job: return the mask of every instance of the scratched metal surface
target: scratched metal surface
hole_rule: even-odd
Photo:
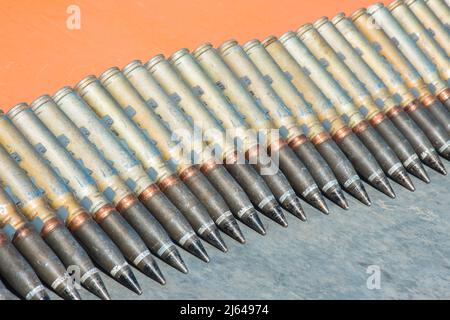
[[[113,299],[337,299],[450,299],[450,193],[450,179],[428,170],[432,182],[429,186],[415,179],[416,191],[412,193],[395,184],[397,199],[393,200],[366,186],[374,204],[369,208],[348,197],[351,206],[349,211],[345,211],[329,203],[331,214],[326,216],[304,204],[310,221],[303,223],[290,216],[287,230],[264,219],[269,233],[263,238],[241,224],[248,243],[242,246],[226,237],[229,252],[224,254],[208,246],[211,262],[206,264],[183,252],[183,256],[190,270],[189,275],[184,275],[159,262],[168,283],[163,287],[135,272],[144,292],[142,296],[137,296],[105,276],[105,282]],[[367,288],[367,266],[377,266],[381,269],[380,290]],[[83,290],[82,294],[84,299],[94,299],[92,295]]]

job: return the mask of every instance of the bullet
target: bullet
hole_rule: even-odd
[[[332,22],[325,18],[318,20],[316,24],[319,32],[328,43],[332,47],[336,54],[332,54],[332,60],[337,62],[340,66],[333,62],[328,69],[335,78],[342,83],[343,88],[350,94],[354,101],[359,107],[360,112],[383,139],[401,161],[404,167],[412,173],[422,177],[424,172],[419,159],[412,147],[403,135],[386,116],[397,104],[390,94],[386,86],[353,48],[340,32],[334,24],[345,18],[342,13],[331,20]],[[346,67],[346,72],[341,72],[341,70]],[[409,183],[407,187],[413,186]],[[351,77],[350,82],[348,77]]]
[[[432,96],[423,80],[412,66],[397,49],[382,29],[374,24],[374,20],[368,15],[365,9],[360,9],[353,13],[351,17],[354,25],[360,33],[352,32],[354,36],[350,42],[355,45],[363,54],[362,56],[369,65],[385,83],[393,97],[399,102],[405,112],[400,112],[399,108],[395,108],[387,115],[410,141],[422,162],[429,166],[435,170],[440,171],[443,166],[434,148],[435,146],[439,148],[436,142],[432,143],[429,139],[441,135],[442,128],[434,128],[429,129],[429,126],[421,126],[414,120],[418,118],[416,110],[424,108],[417,99],[421,97],[427,97]],[[428,110],[425,110],[428,119],[431,116]],[[430,125],[436,121],[428,120]],[[343,32],[345,36],[350,32]],[[344,24],[340,23],[338,25],[342,26]]]
[[[408,58],[415,63],[417,69],[434,93],[440,99],[445,99],[435,103],[435,105],[430,105],[429,108],[436,118],[441,122],[448,132],[450,132],[450,111],[440,103],[444,104],[450,95],[450,90],[449,86],[450,78],[450,61],[447,54],[442,48],[434,39],[428,31],[410,9],[403,1],[398,0],[391,3],[388,7],[392,15],[403,28],[408,32],[410,36],[408,40],[412,41],[417,52],[416,54],[411,54],[411,49],[407,46],[398,44],[400,49],[404,48],[405,52],[409,53]],[[426,68],[425,62],[428,62],[435,67],[434,74],[430,74],[431,68]],[[419,53],[425,59],[421,60],[416,57]]]
[[[242,48],[238,46],[236,42],[224,43],[224,46],[237,46],[236,49],[232,49],[224,54],[224,59],[235,73],[242,79],[249,79],[247,88],[267,109],[276,127],[279,128],[286,141],[289,146],[296,145],[295,152],[301,160],[300,167],[304,168],[306,166],[311,174],[315,179],[324,194],[343,208],[347,208],[348,206],[339,186],[337,181],[326,163],[312,146],[304,134],[302,129],[297,123],[296,118],[283,99],[280,97],[272,86],[277,80],[276,76],[272,73],[263,75],[261,71],[261,67],[267,67],[271,62],[274,66],[274,62],[264,49],[258,40],[253,40],[244,44]],[[306,105],[300,95],[297,103]],[[327,189],[323,186],[331,186]],[[294,105],[288,104],[290,108]]]
[[[17,300],[18,300],[18,298],[8,290],[0,279],[0,301]]]
[[[343,91],[339,85],[326,71],[319,62],[295,34],[287,33],[281,37],[284,46],[295,60],[322,91],[327,93],[327,97],[335,104],[312,105],[320,121],[329,128],[331,135],[337,144],[346,155],[352,163],[359,175],[369,183],[375,186],[372,178],[377,177],[381,171],[380,177],[384,177],[381,169],[373,156],[369,151],[349,129],[343,119],[340,118],[335,108],[337,103],[341,107],[351,105],[351,100]],[[362,150],[352,150],[349,148],[357,148]],[[346,140],[352,141],[352,143],[346,143]],[[360,156],[364,158],[359,159]],[[382,192],[387,191],[383,189]]]
[[[45,288],[30,265],[12,244],[10,239],[11,233],[8,234],[0,229],[0,261],[2,262],[0,265],[0,275],[21,297],[27,300],[50,300]],[[1,188],[0,191],[0,198],[5,199],[6,195]],[[6,224],[1,223],[5,229],[9,231],[14,230],[13,228],[6,227]],[[3,217],[2,221],[8,220],[8,217]],[[0,298],[2,290],[0,283]]]
[[[445,26],[448,30],[449,29],[450,23],[450,17],[449,19],[450,13],[450,9],[447,3],[443,0],[427,0],[425,1],[427,5]]]
[[[435,66],[416,45],[416,44],[404,30],[391,14],[387,8],[380,4],[369,7],[367,11],[373,18],[378,25],[381,26],[386,33],[402,53],[417,70],[425,82],[432,90],[432,94],[437,94],[446,89],[446,84],[440,77],[438,72]],[[439,141],[449,141],[450,126],[447,115],[443,106],[431,95],[421,99],[422,104],[427,108],[433,117],[434,123],[435,133],[439,134],[439,140],[429,136],[432,142],[437,143],[434,148],[443,150],[440,154],[444,157],[449,155],[450,144],[446,143],[443,144]]]
[[[185,131],[186,135],[182,134],[180,135],[183,146],[188,146],[193,143],[194,147],[192,151],[196,150],[196,141],[191,139],[190,131],[194,136],[196,130],[202,133],[206,141],[199,139],[198,144],[200,148],[198,154],[198,159],[194,162],[200,165],[205,169],[211,166],[205,166],[205,163],[211,163],[216,166],[221,166],[215,159],[214,154],[205,146],[205,142],[216,141],[221,138],[221,132],[224,130],[220,126],[217,133],[215,130],[213,134],[204,134],[202,123],[198,123],[195,117],[194,122],[190,122],[188,118],[189,110],[203,109],[201,103],[189,88],[165,59],[161,59],[159,63],[153,65],[152,70],[152,76],[160,85],[167,94],[173,97],[175,96],[179,97],[178,105],[172,109],[166,109],[165,112],[159,112],[160,108],[156,107],[154,109],[170,127]],[[242,238],[242,234],[239,229],[235,220],[225,200],[202,173],[191,169],[186,169],[179,175],[182,179],[207,208],[212,218],[222,231],[228,231],[230,236],[234,238]],[[235,224],[236,228],[226,228],[230,223]],[[171,116],[166,116],[171,112]],[[179,116],[172,116],[176,114]]]
[[[445,51],[450,56],[450,35],[448,32],[448,28],[443,24],[432,10],[427,5],[424,0],[409,0],[404,2],[420,21],[428,31],[429,33],[434,39]],[[450,11],[447,6],[447,11],[450,16]]]
[[[10,165],[6,151],[0,146],[1,170],[0,182],[3,188],[0,190],[0,204],[3,209],[0,215],[0,224],[12,243],[28,262],[42,281],[56,292],[60,296],[68,300],[80,300],[80,296],[71,281],[62,262],[44,241],[47,235],[55,230],[55,223],[50,224],[43,224],[42,212],[48,211],[47,206],[42,197],[36,197],[37,193],[37,189],[32,190],[32,192],[25,195],[32,200],[27,200],[23,193],[8,185],[10,177],[3,174],[6,168],[14,174],[14,168]],[[28,215],[26,218],[19,212],[12,199],[21,207],[23,213]],[[19,173],[18,180],[23,176],[23,173]],[[28,224],[27,220],[28,217],[33,217]],[[3,190],[4,189],[9,192],[8,196]],[[19,192],[15,194],[14,190]]]
[[[150,110],[145,102],[119,70],[115,68],[110,68],[99,79],[112,97],[116,99],[116,103],[105,105],[101,108],[95,107],[96,113],[101,117],[108,115],[112,119],[111,128],[117,136],[125,141],[148,173],[152,175],[161,190],[183,214],[200,237],[208,242],[210,233],[218,234],[217,228],[205,208],[186,185],[181,181],[171,168],[166,164],[161,155],[159,145],[154,141],[159,141],[159,137],[169,136],[164,147],[174,153],[174,157],[170,156],[166,159],[177,159],[179,152],[176,147],[178,140],[171,140],[171,135],[164,123],[154,114],[150,112],[151,120],[153,127],[145,132],[140,130],[138,126],[132,120],[139,118],[138,113],[139,109]],[[189,242],[201,244],[201,242],[190,234],[183,237],[191,237]],[[207,256],[206,252],[202,252],[202,256]],[[154,136],[149,135],[150,130]],[[195,254],[198,250],[190,252]],[[191,164],[184,168],[190,167]],[[180,165],[177,169],[181,169]]]
[[[335,90],[336,95],[330,94],[331,101],[334,101],[335,108],[343,119],[348,122],[353,131],[370,151],[385,173],[396,182],[413,191],[414,187],[409,180],[405,170],[395,153],[393,151],[374,128],[377,128],[380,123],[389,121],[378,108],[368,92],[360,81],[341,60],[347,59],[343,52],[339,51],[340,57],[335,53],[322,35],[332,33],[327,39],[336,38],[333,25],[325,18],[320,18],[313,26],[308,24],[299,29],[298,34],[305,44],[321,63],[324,69],[328,71],[329,79],[329,84],[333,83],[339,90]],[[406,179],[406,183],[402,182]]]
[[[125,183],[114,168],[108,163],[95,146],[95,144],[90,142],[77,127],[64,113],[49,96],[44,96],[32,104],[32,109],[36,115],[70,153],[78,161],[88,170],[92,172],[92,176],[96,181],[99,188],[116,206],[116,208],[126,219],[142,238],[147,246],[153,254],[164,260],[169,256],[170,252],[176,250],[174,245],[167,234],[159,223],[147,210]],[[151,265],[155,265],[155,272],[151,274],[158,279],[162,278],[156,266],[156,262],[152,262],[150,258]],[[85,107],[90,115],[95,119],[97,119],[96,115],[86,106]],[[114,136],[108,132],[105,127],[104,131],[110,135],[111,140],[115,140]],[[115,152],[127,152],[122,148],[116,148]],[[85,127],[89,132],[93,132],[89,136],[94,135],[95,130]],[[107,136],[103,134],[102,138],[107,140]],[[77,115],[82,116],[82,109]],[[99,120],[98,125],[103,127]],[[114,145],[109,145],[112,150]]]
[[[300,66],[283,46],[281,40],[288,42],[291,37],[297,39],[294,33],[287,33],[279,40],[271,35],[263,41],[264,47],[277,64],[279,68],[285,75],[285,79],[280,76],[273,64],[268,64],[260,65],[260,70],[264,70],[265,67],[272,75],[272,86],[285,101],[290,101],[294,106],[290,108],[294,113],[299,123],[304,129],[313,145],[326,161],[333,171],[342,187],[353,196],[367,205],[370,205],[370,201],[365,191],[360,179],[352,165],[327,132],[331,128],[325,128],[319,120],[313,110],[313,107],[321,109],[327,109],[332,107],[330,102],[306,74]],[[309,104],[305,105],[297,102],[299,95],[304,97]],[[294,150],[298,147],[295,138],[290,144]],[[301,147],[306,143],[300,143]],[[286,78],[291,81],[286,82]]]
[[[85,209],[91,212],[95,212],[94,218],[122,251],[126,252],[125,257],[135,257],[145,250],[145,246],[135,232],[111,206],[96,188],[95,181],[76,163],[68,152],[60,145],[58,141],[34,114],[26,104],[21,104],[8,111],[8,118],[21,134],[50,164],[58,173],[72,190]],[[121,281],[120,276],[121,272],[116,272],[116,269],[124,270],[129,267],[121,255],[115,257],[114,262],[120,262],[120,265],[115,264],[106,269],[116,280]],[[120,232],[116,234],[114,239],[112,230],[118,228],[122,225]],[[119,246],[119,242],[127,242],[127,248]],[[133,247],[136,251],[129,255],[128,254]],[[57,244],[58,239],[54,239]],[[114,252],[109,252],[110,255]]]

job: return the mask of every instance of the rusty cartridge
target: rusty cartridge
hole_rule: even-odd
[[[315,114],[311,105],[326,108],[333,108],[330,102],[322,93],[293,58],[278,39],[273,36],[269,36],[262,43],[275,62],[278,66],[268,62],[258,65],[259,69],[264,73],[270,74],[272,79],[272,86],[282,99],[288,104],[295,115],[299,125],[303,127],[312,143],[319,152],[331,167],[339,182],[345,190],[365,204],[370,206],[370,201],[362,183],[351,163],[339,148],[329,134],[330,127],[325,128]],[[309,104],[296,103],[299,95],[304,97]],[[293,33],[288,33],[285,38],[289,39],[289,34],[295,36]],[[291,145],[294,149],[296,143],[292,141]],[[279,73],[282,72],[285,76]]]
[[[430,87],[433,94],[439,94],[445,91],[447,84],[441,79],[435,66],[417,46],[413,39],[405,31],[386,7],[379,3],[368,8],[368,12],[379,26],[381,26],[392,41],[409,61],[413,63],[420,75]],[[442,135],[443,143],[438,146],[438,152],[440,148],[446,156],[450,151],[450,146],[448,143],[450,129],[449,111],[437,100],[432,96],[428,99],[422,99],[421,101],[434,117],[436,130],[443,130]]]
[[[75,160],[82,164],[91,174],[103,192],[109,200],[113,202],[118,210],[138,233],[140,235],[151,252],[165,261],[176,248],[162,227],[135,196],[118,174],[116,170],[107,163],[105,159],[96,148],[83,134],[78,128],[63,112],[49,96],[43,96],[37,100],[32,105],[32,109],[36,115],[61,143],[72,155]],[[147,264],[153,269],[148,271],[147,275],[159,282],[165,283],[156,264],[151,257],[147,257]],[[117,202],[114,201],[115,195],[119,195]]]
[[[383,80],[388,87],[390,91],[400,102],[403,108],[414,121],[423,131],[432,144],[436,151],[430,149],[422,151],[419,155],[421,159],[434,169],[441,173],[445,174],[445,170],[439,158],[435,154],[440,147],[445,144],[445,137],[444,128],[439,125],[435,126],[436,121],[431,114],[429,110],[426,110],[419,101],[426,101],[431,102],[435,100],[428,87],[417,72],[380,27],[376,23],[372,17],[367,13],[365,9],[358,9],[351,17],[355,26],[366,38],[378,55],[370,54],[371,60],[377,59],[371,66]],[[413,131],[408,137],[413,137]],[[367,58],[370,55],[362,55]],[[384,63],[382,68],[381,60]]]
[[[190,113],[193,117],[200,113],[196,121],[200,121],[205,128],[214,128],[217,130],[222,130],[217,125],[216,118],[222,127],[227,130],[225,140],[222,146],[222,158],[230,169],[230,172],[238,172],[238,170],[233,170],[233,167],[238,167],[248,171],[254,171],[250,164],[227,161],[230,159],[237,159],[236,153],[245,154],[254,148],[258,148],[258,142],[249,133],[250,128],[243,118],[214,84],[200,66],[193,56],[185,49],[181,49],[172,55],[170,61],[180,76],[202,102],[205,107],[199,106]],[[295,193],[289,183],[281,176],[272,177],[282,179],[272,179],[266,175],[262,175],[269,187],[271,181],[280,181],[281,183],[273,186],[272,191],[283,207],[300,219],[305,219],[301,204]],[[260,179],[256,172],[249,175],[249,177],[256,176]],[[232,141],[240,141],[236,145]],[[255,166],[259,166],[256,160]],[[257,180],[249,183],[257,183]]]
[[[404,2],[405,3],[425,27],[429,33],[434,39],[445,51],[450,56],[450,35],[447,28],[445,26],[439,19],[433,11],[427,5],[424,0],[409,0]],[[450,16],[450,11],[447,7],[447,11]]]
[[[392,65],[383,58],[355,26],[350,20],[341,13],[332,18],[332,20],[336,27],[358,54],[375,73],[388,89],[387,93],[383,90],[371,90],[375,99],[379,99],[384,102],[384,106],[385,113],[408,140],[421,161],[428,165],[432,165],[434,159],[439,158],[427,137],[403,109],[402,106],[415,100],[415,98],[401,78],[399,74],[393,69]],[[426,176],[423,176],[423,180],[427,181]],[[432,154],[428,151],[432,149]]]
[[[313,105],[314,110],[321,122],[330,127],[330,131],[334,139],[350,160],[357,171],[359,175],[375,187],[380,188],[381,191],[393,196],[392,190],[382,170],[371,153],[351,131],[346,125],[343,119],[340,118],[337,112],[333,107],[329,108],[324,108],[318,105]],[[327,96],[334,104],[338,104],[345,109],[349,106],[353,107],[352,100],[342,90],[335,80],[330,76],[319,62],[300,39],[291,33],[287,33],[280,38],[284,45],[291,55],[321,90],[328,93]],[[355,118],[360,118],[363,116],[358,116]],[[350,123],[354,126],[356,124]]]
[[[109,68],[99,79],[111,96],[116,100],[116,104],[109,104],[99,108],[94,109],[101,118],[107,114],[113,119],[117,119],[111,125],[111,129],[119,138],[124,139],[140,161],[145,169],[150,172],[152,164],[144,153],[151,152],[153,160],[159,159],[157,166],[168,173],[164,176],[156,180],[160,188],[183,214],[200,237],[212,244],[218,245],[222,243],[218,230],[206,209],[190,190],[179,178],[174,172],[173,168],[179,172],[193,166],[190,160],[183,157],[184,153],[180,150],[177,139],[171,140],[171,134],[163,122],[159,120],[156,114],[150,112],[151,118],[147,119],[153,126],[151,130],[141,131],[131,119],[135,120],[135,116],[139,107],[150,110],[146,104],[118,68]],[[210,261],[198,238],[190,237],[191,252],[206,262]],[[171,168],[167,165],[161,156],[168,161]],[[161,143],[160,137],[166,143]]]
[[[139,168],[134,164],[133,174],[128,173],[128,170],[123,171],[125,181],[129,180],[128,185],[135,186],[133,189],[138,196],[139,200],[150,210],[164,227],[172,239],[187,251],[189,247],[190,238],[196,238],[195,232],[181,213],[160,190],[156,182],[170,174],[158,150],[150,139],[146,137],[133,121],[131,121],[113,98],[96,77],[89,76],[80,81],[76,88],[78,93],[98,116],[103,119],[111,119],[108,123],[112,132],[122,141],[123,145],[127,145],[129,149],[136,157],[144,159],[149,163],[149,168],[146,172],[140,163],[138,163]],[[188,270],[183,265],[181,258],[176,257],[176,252],[172,252],[168,258],[174,266],[184,273]],[[106,146],[102,143],[96,147],[101,150]],[[109,155],[107,147],[103,153],[105,155]],[[111,154],[112,158],[120,158],[115,154]]]
[[[54,212],[49,206],[41,190],[37,188],[15,161],[4,148],[0,146],[0,182],[4,189],[8,191],[9,195],[20,208],[24,215],[31,223],[37,232],[31,231],[31,227],[23,222],[15,208],[7,197],[3,197],[5,212],[1,217],[5,218],[4,224],[11,226],[16,225],[13,243],[27,259],[42,280],[64,299],[75,300],[80,300],[80,296],[77,290],[68,280],[68,275],[64,267],[76,266],[80,263],[79,268],[83,268],[85,264],[84,252],[70,235]],[[39,234],[45,242],[39,241]],[[59,259],[65,260],[63,265]],[[44,261],[49,264],[41,265]],[[73,257],[67,257],[70,253]]]
[[[12,242],[19,227],[19,225],[26,226],[25,218],[16,214],[14,205],[10,200],[5,191],[0,187],[0,216],[1,214],[0,223],[0,275],[21,297],[27,300],[48,300],[50,299],[45,289],[32,267],[13,245]],[[1,228],[5,230],[4,232]]]
[[[342,85],[353,98],[358,105],[360,111],[392,149],[400,160],[405,168],[413,174],[423,178],[425,181],[429,181],[417,155],[408,141],[385,114],[389,114],[392,109],[398,107],[396,102],[389,92],[385,85],[365,62],[333,24],[340,17],[338,16],[331,23],[327,18],[323,18],[317,21],[316,28],[334,51],[330,55],[334,58],[328,69],[332,74]],[[352,78],[349,82],[347,78],[342,75],[346,73]],[[346,69],[346,72],[340,72],[341,69]],[[368,116],[372,113],[372,117]]]
[[[429,59],[429,63],[433,64],[439,77],[433,81],[434,75],[429,73],[430,69],[424,68],[422,60],[418,60],[416,56],[407,56],[408,59],[413,59],[417,69],[428,84],[432,91],[439,99],[443,103],[447,103],[447,108],[450,108],[450,90],[449,86],[450,80],[450,61],[446,53],[433,38],[428,31],[405,3],[400,0],[398,0],[391,3],[388,7],[392,15],[403,28],[404,31],[409,33],[411,39],[416,45],[416,50],[422,54],[425,58]],[[450,132],[450,111],[439,104],[431,109],[434,113],[438,120],[442,122],[447,131]],[[402,50],[403,47],[399,43],[398,47]],[[407,53],[411,52],[408,49]]]
[[[47,160],[49,164],[73,191],[75,195],[85,209],[91,212],[95,212],[94,216],[97,221],[116,244],[119,244],[112,236],[113,233],[107,230],[112,224],[115,228],[118,220],[120,225],[123,219],[119,214],[110,215],[108,211],[111,207],[103,196],[96,188],[95,182],[59,143],[58,141],[36,116],[26,104],[20,104],[10,110],[7,115],[9,120],[23,136],[43,158]],[[119,256],[116,261],[122,263],[119,265],[115,264],[110,270],[106,270],[117,280],[127,286],[134,288],[133,281],[128,279],[131,270],[123,257]],[[96,216],[102,211],[106,213],[104,217]],[[120,238],[125,238],[127,234],[123,234]],[[129,227],[132,233],[133,235],[134,231]],[[118,245],[123,252],[124,250]],[[92,191],[95,192],[87,194]]]

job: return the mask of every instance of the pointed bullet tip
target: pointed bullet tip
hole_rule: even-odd
[[[404,167],[400,168],[394,172],[393,172],[391,176],[393,180],[402,186],[410,191],[415,191],[415,187],[407,173],[405,169],[403,168]]]
[[[61,294],[62,297],[66,300],[81,300],[81,297],[79,293],[73,286],[74,285],[66,285]]]
[[[371,201],[360,179],[358,179],[348,186],[347,191],[348,192],[359,201],[367,206],[371,206]]]
[[[148,255],[140,261],[137,267],[140,271],[153,280],[163,285],[166,283],[165,279],[158,265],[151,255]]]
[[[258,233],[262,235],[266,235],[266,231],[264,226],[259,217],[258,212],[255,208],[252,208],[247,215],[246,215],[241,218],[244,223],[249,227]]]
[[[220,234],[219,230],[215,227],[211,228],[210,228],[204,232],[204,240],[205,240],[212,245],[221,251],[227,253],[228,249]]]
[[[84,285],[88,291],[89,291],[98,297],[103,300],[111,300],[111,298],[105,286],[103,281],[100,276],[98,272],[93,274],[86,279],[84,281]]]
[[[189,252],[201,260],[207,263],[209,262],[209,258],[207,253],[202,243],[198,237],[194,236],[189,239],[183,247]]]
[[[446,169],[444,165],[441,161],[438,155],[434,153],[428,153],[427,156],[422,159],[423,162],[428,166],[437,172],[443,175],[447,175],[447,173]]]
[[[189,273],[188,272],[188,269],[185,264],[180,254],[176,248],[174,248],[171,252],[164,257],[164,261],[171,266],[181,272],[185,274]]]
[[[395,199],[396,197],[395,193],[392,188],[386,177],[384,175],[380,175],[373,180],[372,185],[377,189],[383,193],[391,198]]]
[[[245,239],[235,218],[231,216],[232,217],[229,217],[221,223],[220,224],[220,229],[232,238],[238,242],[242,244],[245,243]]]
[[[427,173],[421,163],[418,159],[415,161],[407,168],[408,172],[409,172],[416,177],[421,180],[428,184],[429,182],[430,184],[430,179]]]
[[[140,286],[136,279],[134,274],[131,269],[127,264],[126,266],[122,267],[119,274],[115,277],[118,282],[119,282],[126,287],[137,294],[139,295],[143,294]]]
[[[328,215],[329,214],[329,210],[327,205],[320,192],[318,191],[316,191],[308,196],[306,200],[313,206],[319,210],[323,213]]]
[[[288,211],[296,217],[302,221],[306,221],[306,216],[302,207],[300,199],[296,196],[295,196],[289,200],[286,204],[285,206],[287,211]]]
[[[332,202],[336,204],[343,209],[348,210],[349,208],[348,202],[347,201],[340,187],[338,186],[336,187],[335,187],[325,193],[326,195]]]

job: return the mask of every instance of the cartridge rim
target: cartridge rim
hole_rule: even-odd
[[[17,104],[10,109],[6,114],[9,119],[12,119],[22,112],[28,109],[29,109],[29,107],[27,103],[22,102],[18,104]]]
[[[273,35],[271,35],[267,37],[262,41],[261,40],[261,45],[265,48],[269,46],[271,44],[279,40],[278,38]]]
[[[358,9],[350,15],[351,20],[354,21],[355,21],[363,15],[367,13],[367,10],[365,8],[362,8]]]
[[[237,41],[235,39],[231,39],[222,43],[218,48],[219,52],[224,55],[226,55],[230,49],[234,47],[239,45]]]
[[[337,14],[330,20],[334,25],[336,25],[343,20],[347,18],[346,17],[344,13],[342,12],[341,12]]]
[[[315,27],[310,23],[306,23],[297,29],[297,34],[300,39],[302,39],[306,33],[312,31],[312,29]]]
[[[209,50],[213,48],[212,44],[208,42],[201,44],[200,46],[195,49],[192,53],[195,58],[199,58],[202,54]]]
[[[313,23],[314,28],[318,30],[319,29],[328,22],[329,22],[329,21],[328,17],[324,16],[320,18]]]
[[[175,64],[179,59],[188,54],[189,54],[189,50],[186,48],[182,48],[176,51],[167,59],[170,63]]]
[[[279,41],[283,44],[287,42],[287,41],[293,37],[297,37],[297,34],[295,32],[291,31],[288,31],[286,32],[279,37]]]
[[[126,76],[127,76],[134,70],[139,67],[143,67],[142,62],[143,61],[135,59],[137,60],[133,60],[126,65],[122,68],[122,73]]]
[[[254,49],[258,46],[262,44],[261,43],[260,41],[256,39],[253,39],[245,43],[242,47],[245,52],[248,53]]]
[[[396,0],[394,1],[389,4],[388,3],[387,9],[392,12],[394,10],[400,6],[403,5],[403,1],[401,0]]]
[[[152,58],[144,65],[148,71],[152,73],[156,65],[164,61],[165,60],[165,56],[162,54],[158,54]]]
[[[59,103],[65,96],[70,94],[74,92],[72,88],[68,86],[65,86],[57,91],[53,96],[53,100],[57,103]]]
[[[53,101],[53,100],[50,95],[46,94],[45,94],[43,95],[42,95],[37,98],[30,104],[31,110],[35,111],[48,102]]]
[[[378,2],[379,3],[376,3],[368,7],[366,11],[367,11],[367,13],[371,15],[375,13],[377,11],[383,8],[384,6],[383,4]]]
[[[74,88],[74,89],[79,95],[83,97],[85,95],[87,87],[91,84],[98,80],[95,75],[88,75],[77,83]]]
[[[118,67],[114,66],[114,67],[109,68],[102,73],[99,77],[100,82],[105,86],[107,86],[109,81],[120,73],[120,69]]]

